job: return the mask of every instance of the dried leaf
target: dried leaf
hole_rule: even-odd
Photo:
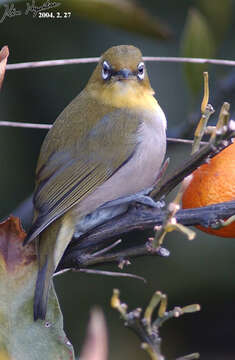
[[[59,359],[70,360],[74,359],[73,350],[71,345],[68,341],[63,330],[63,320],[55,293],[53,288],[50,292],[47,316],[46,321],[40,321],[34,322],[33,317],[33,301],[34,291],[37,273],[37,262],[35,251],[34,242],[23,248],[22,243],[26,235],[21,226],[18,218],[10,217],[0,224],[0,359],[18,360],[47,359]]]
[[[5,73],[5,71],[8,55],[9,57],[9,51],[8,46],[5,46],[1,49],[0,54],[0,89],[1,89]]]

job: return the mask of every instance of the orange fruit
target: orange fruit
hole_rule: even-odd
[[[194,171],[192,179],[190,182],[183,195],[182,202],[182,206],[184,209],[201,207],[218,203],[235,200],[235,141],[233,143],[210,160],[208,164],[204,164]],[[207,228],[198,225],[197,228],[205,232],[222,237],[231,237],[235,238],[235,221],[228,226],[217,229]]]

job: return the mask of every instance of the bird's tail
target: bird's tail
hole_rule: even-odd
[[[75,224],[70,217],[65,215],[55,221],[39,235],[39,237],[37,240],[37,247],[39,267],[36,284],[36,287],[34,297],[34,320],[41,319],[45,319],[46,315],[48,298],[49,291],[52,284],[52,280],[53,274],[61,259],[65,250],[70,242],[74,232],[75,228]]]
[[[46,259],[46,261],[39,271],[38,272],[36,286],[34,296],[34,320],[40,319],[44,320],[46,316],[48,297],[48,295],[51,284],[53,272],[49,271],[48,264],[48,259]]]

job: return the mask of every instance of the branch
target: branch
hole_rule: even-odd
[[[156,208],[147,208],[142,205],[137,207],[131,207],[128,212],[94,229],[87,234],[80,237],[79,241],[73,240],[69,246],[59,266],[58,271],[67,268],[77,268],[100,263],[111,262],[119,262],[123,259],[129,257],[134,257],[146,255],[158,255],[165,256],[170,254],[164,250],[153,252],[148,239],[143,239],[142,243],[133,244],[133,240],[126,240],[123,249],[118,246],[110,251],[93,256],[92,253],[98,249],[110,245],[111,239],[119,237],[134,230],[144,230],[153,229],[154,226],[158,226],[162,224],[166,216],[166,212]],[[235,214],[235,201],[231,201],[194,209],[179,210],[176,214],[176,222],[186,226],[199,225],[210,227],[216,224],[219,220],[227,218]]]
[[[92,57],[88,58],[84,58],[64,59],[56,60],[38,61],[19,63],[13,64],[9,64],[6,66],[6,70],[15,70],[31,68],[48,67],[52,66],[71,65],[75,64],[94,63],[98,62],[100,58],[98,57]],[[147,56],[142,58],[143,60],[149,62],[147,61],[160,62],[186,63],[207,64],[211,64],[227,66],[235,66],[235,61],[222,59],[213,59],[197,58],[175,57],[157,57]]]
[[[161,346],[162,342],[160,336],[159,331],[162,325],[171,318],[177,318],[183,314],[192,313],[200,310],[200,305],[196,304],[189,305],[182,308],[177,306],[172,310],[167,310],[167,296],[159,291],[156,291],[153,295],[147,307],[143,313],[140,307],[128,312],[128,305],[122,302],[119,297],[120,293],[118,289],[114,289],[111,301],[111,306],[118,311],[125,325],[133,331],[138,336],[141,341],[141,348],[147,351],[148,354],[152,360],[163,360],[166,358],[162,355]],[[175,359],[182,360],[198,359],[199,355],[198,352]],[[157,309],[157,317],[155,315]]]

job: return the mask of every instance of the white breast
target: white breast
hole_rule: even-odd
[[[136,163],[135,170],[136,168],[136,176],[139,176],[140,178],[138,182],[139,187],[146,188],[152,185],[155,180],[157,176],[165,155],[166,147],[166,119],[164,113],[159,106],[157,113],[156,111],[155,116],[151,116],[146,114],[146,120],[142,124],[139,130],[139,144],[135,159]]]

